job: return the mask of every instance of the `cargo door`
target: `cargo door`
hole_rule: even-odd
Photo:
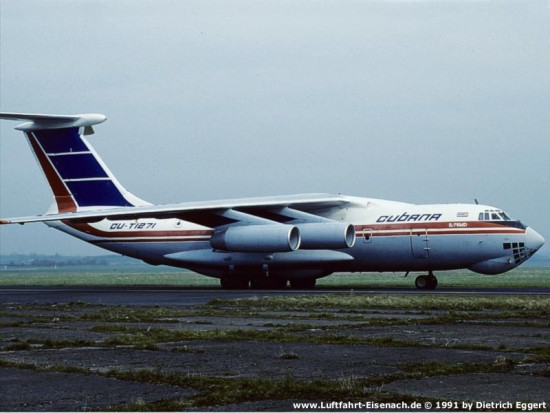
[[[410,237],[411,249],[412,254],[414,258],[422,259],[429,258],[430,254],[430,250],[428,232],[427,228],[416,229],[411,229]]]

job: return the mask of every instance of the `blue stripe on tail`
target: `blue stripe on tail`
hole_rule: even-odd
[[[88,152],[89,149],[78,134],[79,128],[66,128],[64,129],[40,130],[34,131],[34,135],[38,138],[40,144],[47,154],[74,152]]]
[[[107,174],[93,155],[88,153],[78,153],[74,154],[50,155],[49,158],[60,175],[62,179],[106,178],[108,178]]]
[[[73,197],[79,207],[100,206],[116,206],[120,207],[133,206],[123,195],[110,174],[102,165],[79,134],[79,127],[49,130],[40,130],[32,131],[34,135],[59,176]]]
[[[123,196],[113,183],[111,180],[91,180],[89,181],[72,181],[66,182],[69,189],[79,206],[85,207],[86,206],[132,206]]]

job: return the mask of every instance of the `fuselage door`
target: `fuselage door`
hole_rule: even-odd
[[[427,228],[422,228],[416,229],[411,229],[410,238],[411,250],[413,257],[418,259],[429,258],[430,254],[430,250],[428,232]]]

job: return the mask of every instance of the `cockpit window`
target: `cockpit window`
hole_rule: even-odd
[[[504,212],[500,212],[500,214],[503,218],[503,219],[507,221],[511,221],[512,219]]]
[[[527,227],[518,220],[514,220],[507,214],[503,210],[490,209],[483,211],[479,213],[479,221],[483,221],[501,225],[523,229]]]
[[[498,210],[485,210],[484,212],[480,212],[479,215],[479,220],[482,221],[512,221],[512,220],[504,211]]]

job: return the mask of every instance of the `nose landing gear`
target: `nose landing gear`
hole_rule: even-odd
[[[428,271],[430,272],[426,275],[422,275],[418,276],[415,280],[415,286],[419,289],[428,289],[432,290],[436,288],[438,284],[438,279],[434,276],[432,271]]]

